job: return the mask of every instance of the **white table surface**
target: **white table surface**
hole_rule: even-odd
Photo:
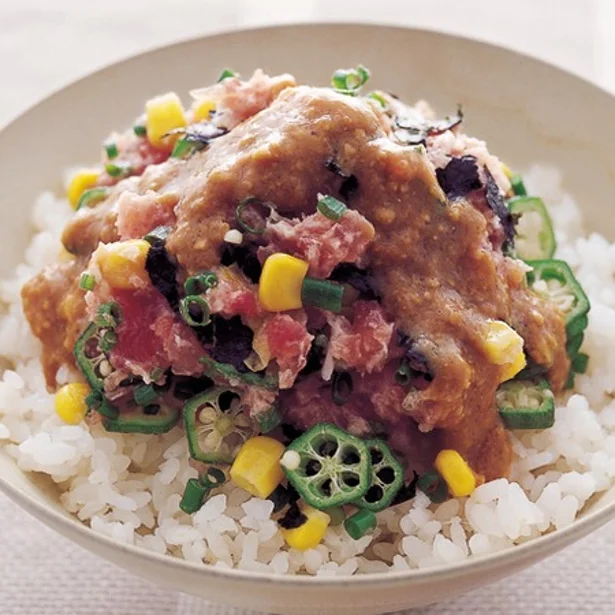
[[[267,0],[0,0],[0,126],[49,92],[101,66],[139,51],[210,31],[266,23],[317,20],[377,21],[411,25],[473,36],[515,48],[564,67],[615,92],[615,0],[420,0],[374,1],[298,0],[283,2]],[[201,615],[246,615],[250,613],[216,605],[156,587],[78,548],[27,515],[0,494],[0,615]],[[615,523],[528,571],[448,603],[414,611],[428,614],[529,613],[615,613]]]

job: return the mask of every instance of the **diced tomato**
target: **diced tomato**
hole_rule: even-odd
[[[331,335],[329,345],[329,351],[335,359],[343,361],[346,366],[364,373],[380,371],[383,367],[389,354],[388,348],[395,325],[386,321],[382,309],[376,301],[358,301],[354,304],[352,323],[345,316],[329,314],[328,319],[331,329]]]
[[[263,251],[263,255],[275,252],[285,252],[307,261],[310,265],[309,274],[315,277],[326,278],[340,262],[358,263],[374,236],[374,226],[356,210],[348,210],[339,221],[334,221],[317,212],[301,220],[282,220],[268,225],[266,235],[270,242]]]
[[[233,270],[225,269],[219,273],[219,284],[207,292],[207,299],[211,313],[216,313],[228,318],[238,315],[243,317],[248,318],[258,315],[261,311],[258,303],[257,296],[256,286],[249,281],[244,275]]]
[[[142,195],[130,192],[125,190],[119,197],[117,202],[118,210],[117,224],[119,235],[122,240],[126,239],[141,238],[158,226],[175,224],[175,218],[174,212],[175,200],[162,198],[153,191],[149,191]]]
[[[263,332],[268,344],[271,357],[277,361],[279,368],[279,385],[282,390],[292,387],[297,375],[306,364],[313,336],[309,334],[304,324],[287,314],[277,314],[265,322]]]

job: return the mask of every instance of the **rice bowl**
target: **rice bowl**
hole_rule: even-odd
[[[324,544],[328,551],[327,556],[320,548],[322,560],[319,565],[317,554],[309,552],[310,568],[321,575],[350,574],[354,572],[371,572],[393,568],[402,570],[408,567],[424,567],[461,560],[465,550],[475,553],[506,547],[512,540],[497,535],[503,533],[502,522],[515,541],[522,542],[540,531],[546,519],[538,519],[539,513],[523,500],[516,500],[518,490],[500,482],[487,485],[470,498],[470,505],[466,507],[466,519],[459,518],[459,504],[454,500],[428,510],[427,501],[419,496],[410,510],[401,510],[394,515],[387,512],[379,514],[379,525],[383,531],[381,535],[374,536],[363,557],[364,548],[361,543],[351,548],[350,543],[341,545],[349,550],[343,555],[334,535],[343,533],[334,529]],[[185,457],[186,450],[179,433],[153,437],[160,442],[160,459],[150,460],[146,455],[140,463],[156,469],[157,475],[151,488],[155,507],[154,512],[159,514],[160,529],[165,548],[188,559],[203,559],[202,542],[204,538],[208,551],[204,559],[209,563],[220,561],[235,565],[248,570],[283,572],[286,564],[290,570],[308,571],[308,562],[279,557],[277,552],[269,559],[269,554],[256,558],[249,557],[254,548],[252,537],[256,534],[265,539],[272,530],[267,518],[267,511],[257,502],[244,502],[238,494],[227,493],[227,502],[222,502],[221,496],[215,496],[206,503],[201,516],[195,516],[194,524],[188,524],[188,529],[198,532],[175,531],[174,522],[164,524],[165,519],[170,520],[181,495],[178,485],[193,475],[184,463],[177,465],[178,455]],[[514,467],[513,476],[529,491],[531,500],[536,500],[542,486],[539,480],[532,498],[529,469],[555,465],[553,456],[560,452],[566,454],[573,463],[569,466],[558,465],[548,470],[559,473],[564,469],[565,477],[552,474],[541,480],[561,481],[559,494],[555,489],[547,490],[538,507],[541,511],[552,510],[554,515],[549,518],[553,527],[564,527],[571,522],[575,512],[593,492],[607,487],[606,478],[609,472],[604,465],[602,477],[591,461],[599,449],[608,450],[608,435],[600,430],[609,425],[589,418],[592,414],[588,412],[583,400],[576,396],[564,403],[560,401],[556,413],[556,425],[551,431],[514,441],[515,454],[526,456]],[[107,473],[109,464],[120,473],[125,472],[126,456],[138,462],[142,453],[144,438],[139,436],[118,436],[92,431],[93,438],[86,444],[87,436],[83,434],[83,442],[77,437],[77,429],[52,425],[56,441],[50,442],[43,437],[23,447],[23,468],[37,470],[57,459],[62,463],[68,452],[64,447],[46,446],[58,443],[79,447],[86,454],[80,462],[90,477],[97,470]],[[600,343],[595,351],[592,344],[593,316],[600,306],[592,291],[592,278],[583,276],[582,268],[576,268],[583,262],[580,254],[587,254],[587,246],[599,245],[594,237],[587,243],[582,241],[572,245],[577,221],[575,209],[558,193],[557,180],[548,182],[553,173],[546,172],[547,182],[542,184],[534,178],[540,175],[540,170],[534,170],[524,177],[533,194],[543,195],[551,206],[563,201],[563,206],[552,210],[558,233],[559,254],[574,266],[579,279],[590,294],[593,309],[584,349],[593,357],[595,352],[600,352]],[[148,505],[138,506],[147,496],[148,487],[139,482],[139,477],[121,475],[122,481],[135,480],[132,484],[121,484],[117,499],[105,489],[95,489],[99,497],[102,492],[113,500],[112,509],[119,516],[106,518],[114,525],[101,524],[99,519],[92,523],[95,528],[127,542],[135,541],[154,550],[163,550],[156,536],[149,538],[125,530],[137,521],[129,513],[141,513]],[[222,504],[226,504],[226,512],[230,511],[236,527],[238,522],[242,529],[239,533],[252,536],[243,547],[243,557],[232,550],[230,560],[220,545],[219,556],[215,553],[217,538],[205,534],[212,522],[220,523],[219,529],[231,528],[231,523],[220,515]],[[501,498],[505,502],[514,504],[499,509],[514,507],[518,503],[523,522],[504,516],[499,519],[496,501]],[[80,498],[87,498],[94,492],[87,489],[89,481],[83,481],[82,493],[76,492],[73,502],[65,495],[63,500],[74,512],[89,502],[79,503]],[[16,390],[30,391],[14,374],[7,372],[5,383],[8,392],[15,401]],[[577,388],[594,403],[601,403],[584,377],[578,379]],[[30,261],[31,269],[23,277],[51,258],[57,245],[49,241],[47,255]],[[17,370],[22,381],[31,382],[35,367],[31,361],[27,372],[24,365]],[[28,351],[25,335],[20,342],[20,353],[24,360],[34,356],[35,346]],[[565,443],[567,429],[579,436],[580,449]],[[100,505],[101,501],[89,500],[90,508],[81,508],[81,515],[85,518]],[[400,524],[405,533],[393,539],[388,533]],[[4,333],[13,330],[18,321],[5,322]],[[9,430],[13,436],[20,428],[9,418]],[[57,466],[52,473],[55,479],[62,480],[65,476]],[[38,210],[49,212],[51,200],[47,200]],[[51,410],[49,397],[45,412],[41,404],[41,418]],[[478,538],[467,542],[470,532],[477,530]],[[37,238],[37,245],[45,247],[46,237]],[[56,237],[62,222],[59,215],[55,227]],[[579,470],[583,476],[571,475],[570,470]],[[498,526],[490,525],[493,517],[495,513]],[[579,422],[572,428],[573,414]],[[103,448],[94,454],[99,441]],[[590,375],[596,365],[590,362]],[[170,490],[163,489],[170,479]],[[468,534],[462,541],[460,531]],[[547,497],[553,490],[556,498]],[[114,442],[117,438],[122,441],[121,446]],[[171,507],[166,513],[163,503]],[[557,509],[556,500],[564,506]],[[13,298],[18,285],[13,285]],[[557,432],[558,424],[562,426],[562,432]],[[599,334],[593,332],[593,338],[599,338]],[[94,483],[100,474],[92,476]],[[225,532],[232,534],[236,531],[229,529]],[[482,539],[487,535],[492,537],[486,541]],[[606,379],[606,367],[602,378]],[[155,502],[162,505],[157,509]]]

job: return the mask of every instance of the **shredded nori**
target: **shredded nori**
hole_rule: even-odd
[[[284,443],[289,444],[300,437],[304,432],[301,430],[288,423],[282,423],[280,427],[284,438]]]
[[[279,526],[285,529],[294,529],[299,527],[307,521],[307,517],[300,510],[297,503],[293,501],[290,505],[288,510],[284,516],[278,522]]]
[[[436,169],[436,174],[438,182],[449,199],[454,199],[463,197],[474,190],[479,190],[482,186],[476,161],[473,156],[464,156],[459,158],[455,157],[450,160],[446,167]]]
[[[256,246],[251,244],[245,245],[238,245],[225,243],[221,255],[221,264],[225,266],[229,266],[235,263],[246,276],[249,279],[254,283],[258,283],[262,271],[262,267],[256,255]]]
[[[201,148],[209,144],[211,141],[224,135],[229,131],[225,128],[219,127],[208,121],[204,121],[190,126],[184,130],[181,130],[182,137],[183,139],[192,143],[199,144]]]
[[[291,502],[291,495],[287,488],[280,484],[271,494],[267,499],[273,502],[274,506],[273,512],[274,514],[281,511],[284,508]]]
[[[512,215],[507,208],[504,198],[497,184],[488,168],[484,165],[484,171],[486,178],[485,197],[488,205],[501,222],[504,231],[505,237],[503,248],[506,250],[513,247],[515,234],[515,221]]]
[[[254,334],[252,329],[243,324],[240,316],[235,316],[229,319],[225,319],[219,316],[212,317],[213,329],[213,346],[210,351],[210,355],[215,361],[231,365],[241,372],[246,372],[247,368],[244,362],[251,353]]]
[[[436,136],[454,128],[463,121],[463,112],[461,106],[458,106],[457,114],[453,116],[448,116],[440,120],[428,121],[416,116],[411,116],[407,117],[399,116],[395,117],[395,124],[397,128],[405,132],[403,136],[403,141],[409,145],[426,145],[426,141],[427,137]]]
[[[343,180],[339,188],[339,193],[342,198],[347,201],[349,199],[355,194],[359,186],[359,182],[355,175],[346,173],[341,168],[334,158],[330,158],[325,161],[325,167],[334,174],[343,179]]]
[[[395,506],[399,504],[403,503],[412,499],[416,496],[416,491],[419,474],[415,471],[413,471],[414,476],[410,483],[406,484],[399,490],[391,504],[391,506]]]
[[[172,386],[173,396],[180,400],[187,400],[213,387],[214,384],[212,380],[206,376],[195,377],[187,376],[172,376]]]
[[[153,286],[163,295],[173,310],[177,312],[179,304],[179,293],[176,279],[177,269],[177,264],[171,257],[163,244],[152,245],[148,251],[146,262],[146,268]]]
[[[362,299],[371,300],[380,300],[380,295],[376,289],[375,280],[365,269],[361,269],[355,265],[350,263],[340,263],[333,271],[330,276],[330,279],[343,284],[347,284],[351,286],[359,292]]]

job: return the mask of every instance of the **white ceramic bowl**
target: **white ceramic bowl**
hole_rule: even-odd
[[[468,132],[486,139],[491,149],[517,168],[536,161],[559,165],[564,171],[564,186],[583,206],[589,230],[597,229],[615,239],[615,218],[607,216],[615,189],[615,158],[610,155],[615,141],[615,98],[589,83],[543,63],[494,46],[435,33],[401,28],[355,25],[301,25],[243,31],[204,38],[153,51],[109,67],[63,89],[32,108],[0,133],[0,274],[6,273],[20,261],[30,233],[29,214],[35,196],[43,190],[59,187],[63,168],[96,158],[101,141],[112,129],[128,125],[149,96],[171,89],[185,95],[190,88],[213,81],[224,65],[246,74],[259,65],[271,73],[290,71],[301,81],[326,85],[333,69],[363,63],[373,71],[372,84],[410,99],[425,98],[443,112],[454,110],[458,102],[465,108]],[[228,604],[277,613],[312,613],[360,614],[382,613],[435,602],[503,578],[557,551],[599,527],[615,515],[615,488],[595,499],[573,526],[501,553],[438,569],[346,578],[277,577],[239,571],[221,571],[123,545],[91,531],[61,509],[52,483],[22,473],[8,456],[0,451],[0,488],[28,512],[73,541],[120,566],[164,586]]]

